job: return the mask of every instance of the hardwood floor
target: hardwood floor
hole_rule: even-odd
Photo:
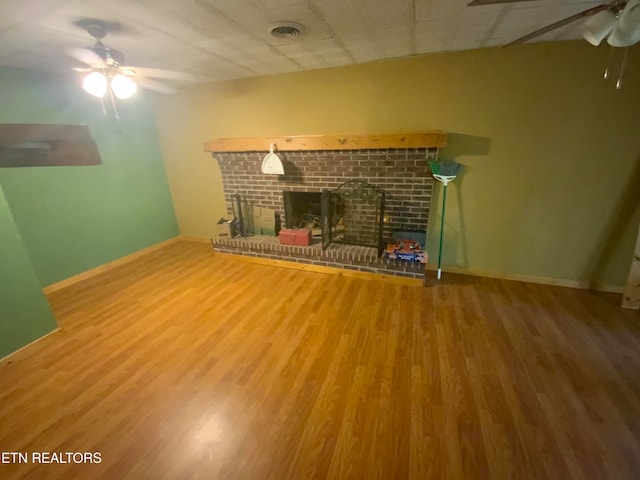
[[[448,275],[435,287],[419,288],[291,270],[216,258],[205,244],[181,242],[49,296],[62,329],[0,364],[0,452],[51,452],[100,452],[100,464],[0,464],[1,479],[327,479],[640,479],[640,314],[619,308],[619,296],[515,282]]]

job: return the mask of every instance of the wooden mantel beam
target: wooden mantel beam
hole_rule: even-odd
[[[216,153],[225,152],[268,151],[271,143],[275,143],[277,151],[333,150],[379,149],[398,148],[425,148],[444,147],[447,143],[447,133],[439,130],[416,133],[370,135],[322,135],[292,136],[268,138],[222,138],[204,142],[204,151]]]

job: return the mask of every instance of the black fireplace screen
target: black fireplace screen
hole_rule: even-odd
[[[383,250],[382,240],[385,197],[385,192],[365,182],[358,180],[350,180],[334,190],[326,190],[322,192],[321,203],[322,245],[325,250],[332,243],[338,243],[376,247],[380,256]]]

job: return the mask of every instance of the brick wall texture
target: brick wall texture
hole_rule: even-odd
[[[239,194],[250,204],[274,209],[281,214],[284,226],[284,213],[283,190],[296,191],[319,192],[325,189],[335,189],[348,180],[362,180],[386,192],[385,218],[385,239],[388,239],[390,230],[427,230],[433,181],[427,160],[435,155],[436,149],[385,149],[381,150],[354,150],[277,152],[284,165],[285,175],[266,175],[261,172],[261,164],[266,152],[214,153],[221,171],[227,208],[230,215],[232,195]]]

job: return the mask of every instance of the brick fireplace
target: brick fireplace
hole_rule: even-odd
[[[248,204],[274,209],[281,218],[281,225],[292,226],[301,219],[287,219],[285,215],[285,202],[296,202],[296,192],[307,192],[319,194],[324,190],[332,190],[351,180],[363,181],[385,192],[385,203],[383,236],[384,242],[391,242],[398,232],[426,232],[429,218],[433,180],[427,161],[436,156],[437,147],[419,148],[377,148],[302,150],[277,151],[284,165],[285,175],[266,175],[261,172],[261,163],[267,151],[254,151],[212,152],[219,165],[222,176],[226,206],[230,216],[232,212],[232,199],[239,194]],[[273,259],[277,259],[408,277],[421,278],[424,273],[424,265],[381,259],[373,248],[347,245],[333,246],[324,252],[320,247],[320,238],[315,239],[311,247],[291,247],[278,244],[277,239],[255,236],[233,239],[212,239],[217,251]],[[311,196],[305,200],[311,207],[317,197]]]
[[[303,151],[278,153],[284,164],[285,176],[261,174],[260,166],[266,152],[219,153],[215,154],[221,171],[228,214],[232,212],[231,200],[233,195],[240,194],[248,202],[257,206],[273,208],[281,214],[283,225],[287,225],[284,215],[284,200],[283,191],[298,192],[321,192],[325,189],[335,189],[348,180],[358,179],[384,190],[386,194],[385,215],[385,238],[390,239],[392,230],[426,230],[428,221],[433,179],[428,168],[427,155],[435,156],[435,149],[387,149],[383,150],[317,151]]]

